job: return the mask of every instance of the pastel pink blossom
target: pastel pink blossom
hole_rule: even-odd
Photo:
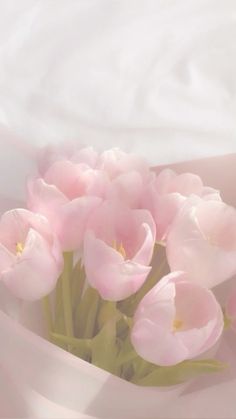
[[[94,149],[94,148],[90,146],[86,147],[79,147],[71,142],[67,142],[56,146],[48,146],[42,149],[38,154],[38,165],[39,173],[43,176],[50,167],[54,163],[58,161],[68,160],[78,164],[83,163],[87,165],[92,168],[96,167],[98,157],[98,153]]]
[[[185,206],[178,215],[172,225],[167,238],[167,247],[166,247],[168,263],[172,271],[179,270],[183,270],[189,274],[192,280],[209,288],[213,287],[231,277],[236,273],[236,210],[222,202],[218,201],[204,201],[200,198],[196,199],[189,199]]]
[[[163,366],[169,366],[174,365],[188,359],[195,358],[209,349],[216,343],[222,333],[224,324],[222,310],[213,293],[209,290],[193,282],[185,272],[173,272],[160,280],[145,296],[140,303],[134,316],[134,322],[131,333],[131,340],[134,347],[138,354],[146,360],[152,363]]]
[[[97,167],[107,172],[109,176],[112,179],[123,173],[128,173],[126,172],[134,171],[139,173],[144,176],[149,172],[149,167],[146,161],[142,158],[136,155],[131,153],[127,153],[118,148],[114,148],[106,150],[100,154],[97,163]]]
[[[120,201],[127,204],[131,208],[137,209],[138,208],[142,208],[142,204],[143,196],[147,187],[147,183],[149,182],[152,176],[152,172],[142,173],[134,170],[132,171],[126,172],[119,175],[111,181],[109,186],[107,190],[107,199],[111,199]]]
[[[39,159],[39,175],[28,180],[28,208],[33,211],[39,212],[47,217],[59,238],[64,251],[69,251],[79,249],[82,243],[88,220],[92,212],[103,199],[111,199],[120,200],[133,208],[139,207],[146,183],[150,173],[147,163],[141,159],[115,148],[98,153],[91,147],[77,149],[71,146],[57,148],[49,148],[42,153]]]
[[[164,169],[155,177],[149,182],[143,197],[143,207],[148,208],[151,212],[157,225],[157,240],[161,241],[165,241],[169,230],[175,217],[184,204],[187,198],[192,195],[200,196],[205,200],[221,200],[219,192],[212,188],[208,187],[204,187],[200,177],[191,173],[176,174],[173,170],[168,169]]]
[[[225,314],[227,319],[229,320],[231,328],[236,332],[236,288],[234,288],[231,292],[226,303],[225,310]]]
[[[0,279],[15,296],[22,299],[31,301],[39,299],[48,294],[52,291],[63,268],[63,260],[61,250],[58,242],[52,231],[47,219],[41,215],[29,211],[24,209],[15,209],[4,213],[0,220]]]
[[[85,236],[84,245],[84,262],[87,278],[90,285],[97,290],[105,300],[117,301],[127,298],[138,290],[145,281],[151,269],[150,264],[153,252],[155,241],[155,224],[150,213],[146,210],[132,210],[118,202],[110,201],[106,201],[99,207],[93,215],[90,220],[89,228]]]
[[[38,212],[46,216],[49,220],[59,238],[62,247],[64,251],[69,251],[78,249],[81,245],[89,216],[96,206],[100,203],[102,198],[106,195],[106,189],[108,180],[105,173],[91,168],[86,163],[77,163],[67,160],[57,160],[46,171],[43,177],[36,178],[28,180],[28,206],[30,210]]]

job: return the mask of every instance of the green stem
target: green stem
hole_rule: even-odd
[[[73,313],[72,308],[71,293],[71,289],[70,278],[73,266],[73,253],[65,253],[64,256],[64,270],[62,276],[62,296],[64,312],[65,327],[66,331],[66,336],[69,338],[74,336],[73,323]],[[71,349],[70,345],[68,345],[68,351],[72,350]]]
[[[100,297],[97,291],[94,290],[94,295],[91,306],[87,316],[87,319],[83,320],[85,321],[85,325],[84,338],[92,338],[94,335],[95,324],[97,316],[97,314],[99,306]]]
[[[49,338],[50,338],[50,335],[53,330],[53,321],[52,316],[50,303],[50,299],[48,295],[42,299],[43,310],[45,319],[46,320],[47,330]]]
[[[51,333],[51,337],[56,340],[60,341],[61,343],[65,343],[70,345],[74,347],[80,347],[81,345],[88,346],[88,348],[91,344],[91,341],[88,339],[80,339],[72,337],[65,336],[57,333]]]

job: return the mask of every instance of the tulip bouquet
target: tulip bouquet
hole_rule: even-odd
[[[221,307],[214,293],[215,286],[236,275],[236,210],[223,202],[218,191],[204,185],[198,176],[190,173],[178,174],[168,169],[157,172],[153,170],[140,158],[117,149],[113,149],[98,153],[91,147],[77,149],[46,149],[39,156],[37,173],[29,176],[27,183],[27,208],[11,210],[2,215],[0,222],[0,266],[2,283],[19,300],[33,301],[42,300],[48,339],[53,343],[88,362],[132,383],[142,386],[169,386],[189,380],[200,374],[220,371],[225,368],[225,364],[211,357],[209,352],[221,337],[224,329],[231,325],[236,331],[236,293],[231,294],[225,307]]]

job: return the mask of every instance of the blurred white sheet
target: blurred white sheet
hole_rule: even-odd
[[[236,152],[235,130],[236,126],[236,0],[31,0],[0,0],[0,122],[31,143],[41,144],[75,138],[83,143],[95,143],[102,147],[118,145],[146,155],[153,164],[177,161]]]

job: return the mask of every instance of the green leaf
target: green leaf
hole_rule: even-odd
[[[118,375],[118,370],[115,362],[117,357],[118,351],[118,346],[116,338],[116,319],[112,319],[106,323],[98,334],[93,338],[92,343],[92,362],[93,364],[110,372]]]
[[[168,367],[164,367],[158,366],[154,367],[154,370],[143,378],[139,379],[133,379],[132,382],[139,385],[144,386],[168,386],[178,384],[187,381],[196,377],[201,374],[206,374],[220,372],[225,369],[227,365],[217,360],[211,359],[204,360],[191,360],[185,361],[174,366]]]

